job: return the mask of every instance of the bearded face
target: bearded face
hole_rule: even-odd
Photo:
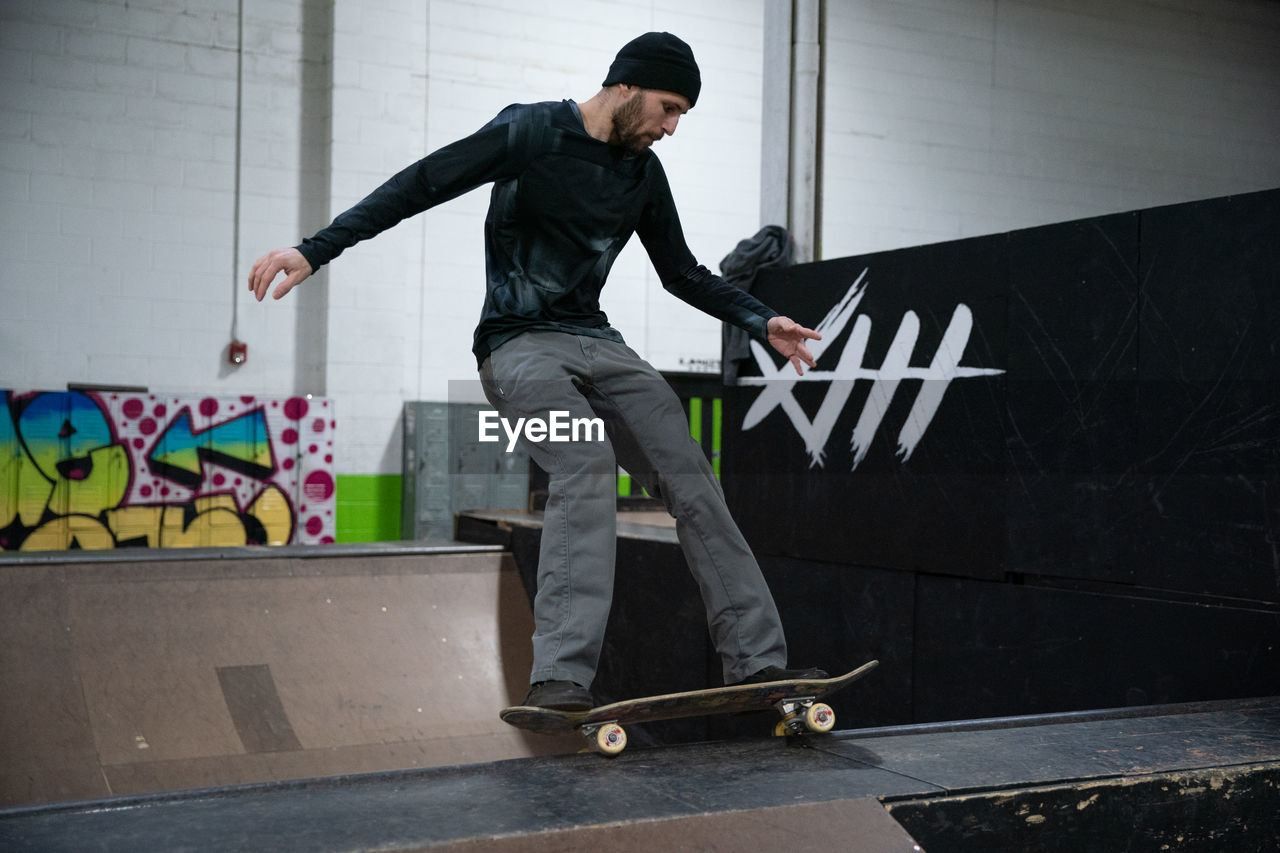
[[[657,141],[667,136],[674,134],[681,117],[690,108],[688,99],[680,94],[658,90],[647,90],[632,86],[626,88],[631,92],[627,100],[618,102],[611,112],[612,130],[608,143],[629,154],[643,154]]]
[[[615,107],[612,115],[616,145],[625,149],[628,153],[637,154],[643,153],[654,143],[654,137],[643,130],[645,122],[645,90],[637,89],[633,97]]]

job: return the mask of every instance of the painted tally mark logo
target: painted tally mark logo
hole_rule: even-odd
[[[797,377],[788,361],[778,367],[762,345],[752,340],[751,348],[762,375],[758,377],[739,377],[739,384],[763,386],[763,390],[747,411],[742,428],[747,431],[760,423],[774,408],[781,407],[805,443],[812,467],[823,467],[827,441],[858,380],[869,380],[873,383],[851,436],[852,471],[863,461],[903,378],[924,380],[899,435],[897,455],[905,463],[922,440],[952,380],[1002,374],[1003,370],[959,366],[973,326],[972,311],[963,303],[958,304],[929,367],[909,366],[920,332],[920,319],[914,311],[906,311],[880,369],[862,367],[871,331],[871,319],[865,315],[853,315],[866,293],[868,269],[864,269],[842,298],[816,327],[823,340],[808,342],[815,360],[821,360],[826,348],[854,321],[852,330],[834,370],[813,370]],[[791,393],[798,382],[830,382],[830,387],[812,421]]]

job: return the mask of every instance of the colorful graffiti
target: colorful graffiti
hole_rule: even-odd
[[[333,457],[334,412],[330,400],[296,397],[286,399],[187,397],[152,393],[3,391],[5,410],[0,413],[0,549],[23,551],[139,547],[153,548],[326,543],[334,540],[336,502]]]

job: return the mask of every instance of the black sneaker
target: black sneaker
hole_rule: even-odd
[[[808,680],[816,680],[825,679],[829,676],[825,671],[817,668],[787,669],[775,666],[770,666],[758,671],[737,684],[754,684],[779,681]]]
[[[534,683],[523,704],[528,706],[564,711],[584,711],[595,707],[592,697],[588,689],[570,681],[551,680]]]

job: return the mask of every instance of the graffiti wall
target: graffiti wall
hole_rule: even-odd
[[[333,402],[320,398],[188,397],[156,393],[2,391],[5,408],[0,414],[0,549],[31,551],[133,547],[153,548],[332,543],[336,507],[333,450],[335,422]]]

